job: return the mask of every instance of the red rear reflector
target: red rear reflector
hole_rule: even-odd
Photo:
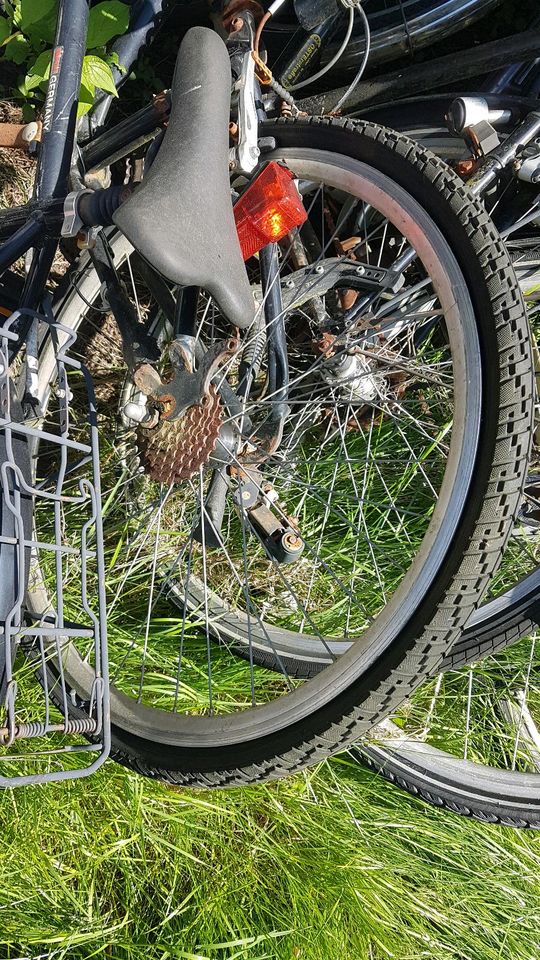
[[[272,160],[247,189],[234,206],[234,215],[243,256],[245,261],[269,243],[280,241],[289,231],[305,222],[307,215],[302,200],[294,182],[294,175],[287,169]]]

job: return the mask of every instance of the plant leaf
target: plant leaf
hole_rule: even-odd
[[[19,8],[20,10],[20,26],[26,32],[35,23],[55,12],[56,6],[56,0],[20,0]]]
[[[21,0],[20,5],[19,24],[20,28],[29,38],[35,47],[37,39],[53,43],[57,10],[57,0]]]
[[[79,99],[78,103],[77,116],[80,117],[86,114],[91,108],[93,104],[95,92],[95,86],[87,86],[83,83],[81,83],[79,94]]]
[[[4,17],[0,16],[0,43],[4,43],[10,35],[11,33],[12,26],[9,20]]]
[[[20,88],[24,95],[41,85],[43,81],[48,79],[50,71],[51,51],[47,50],[40,54],[29,69],[22,85]]]
[[[12,36],[5,45],[4,52],[4,58],[17,64],[21,64],[28,61],[31,53],[31,49],[28,40],[19,33]]]
[[[118,96],[116,89],[111,69],[109,65],[102,59],[93,55],[86,55],[83,61],[82,80],[85,85],[97,87],[104,91],[112,94]]]
[[[120,0],[104,0],[91,9],[88,24],[87,49],[103,46],[115,37],[125,32],[129,24],[129,7]]]

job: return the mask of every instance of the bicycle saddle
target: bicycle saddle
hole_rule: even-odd
[[[214,297],[220,308],[233,325],[245,329],[253,322],[255,307],[235,227],[229,181],[229,128],[231,73],[227,47],[216,33],[204,27],[194,27],[188,31],[180,47],[171,92],[171,113],[167,129],[156,157],[144,179],[131,196],[115,213],[114,221],[138,252],[163,276],[176,284],[200,286]]]

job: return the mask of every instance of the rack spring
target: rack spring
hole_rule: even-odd
[[[48,724],[41,722],[21,723],[15,727],[14,739],[18,740],[21,739],[44,737],[49,733],[54,732],[69,734],[83,734],[96,732],[97,722],[93,719],[88,718],[85,720],[68,720],[62,724]],[[9,739],[9,731],[5,728],[1,732],[6,743]]]

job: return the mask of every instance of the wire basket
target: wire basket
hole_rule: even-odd
[[[13,312],[0,330],[0,510],[0,787],[88,776],[104,762],[110,750],[110,730],[101,492],[95,396],[89,371],[73,356],[75,334],[49,317],[26,310]],[[75,647],[83,655],[93,677],[90,698],[81,700],[69,679],[69,661]],[[17,327],[30,324],[23,349],[17,352]]]

